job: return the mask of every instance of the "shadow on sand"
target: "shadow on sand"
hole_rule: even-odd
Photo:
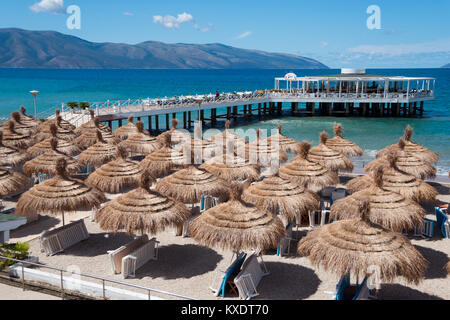
[[[49,230],[53,228],[61,222],[61,220],[57,218],[49,216],[44,216],[40,215],[38,220],[25,225],[15,230],[12,230],[10,236],[12,238],[21,238],[29,236],[39,236],[43,232]]]
[[[448,276],[445,267],[448,262],[448,258],[445,253],[428,248],[420,246],[415,245],[415,247],[423,256],[429,263],[428,268],[425,274],[425,279],[437,279],[441,278],[444,279]]]
[[[125,234],[127,233],[99,233],[97,234],[90,234],[89,239],[85,240],[66,250],[61,254],[67,255],[85,257],[93,257],[107,254],[107,251],[115,250],[124,245],[132,241],[135,237]]]
[[[377,294],[377,299],[380,300],[443,300],[442,298],[419,291],[399,284],[383,284]]]

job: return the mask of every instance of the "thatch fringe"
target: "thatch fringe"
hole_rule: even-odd
[[[351,141],[347,140],[343,138],[343,130],[341,124],[335,124],[334,129],[335,133],[335,137],[326,141],[326,146],[347,156],[362,156],[364,152],[363,149]]]
[[[31,182],[29,178],[22,174],[9,169],[4,167],[0,167],[0,197],[2,197],[14,194],[24,190],[30,186]]]
[[[321,143],[316,147],[310,150],[307,159],[311,161],[315,162],[335,172],[339,171],[352,172],[354,167],[353,164],[348,157],[341,153],[330,148],[326,145],[328,137],[328,135],[325,131],[320,134],[320,139]]]
[[[226,181],[231,182],[239,180],[248,180],[255,181],[259,179],[261,173],[261,169],[258,165],[250,163],[244,159],[234,156],[225,154],[222,156],[216,157],[206,162],[199,167],[213,174]]]
[[[5,166],[18,167],[22,165],[27,161],[30,159],[30,155],[28,153],[21,151],[18,149],[6,146],[3,143],[3,133],[4,132],[0,131],[0,166]]]

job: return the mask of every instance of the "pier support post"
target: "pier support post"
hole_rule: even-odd
[[[248,105],[248,110],[250,118],[251,117],[253,116],[253,108],[252,110],[253,106],[251,105],[252,104]]]
[[[215,127],[217,123],[217,109],[212,109],[211,112],[211,123],[212,127]]]
[[[247,105],[245,105],[244,104],[243,109],[244,116],[247,116]]]
[[[169,114],[166,114],[166,130],[170,130],[170,121],[169,116],[170,118]]]
[[[258,119],[261,119],[261,109],[262,105],[260,102],[258,105]]]
[[[424,110],[424,101],[421,101],[420,104],[420,116],[423,116]]]
[[[233,106],[233,118],[235,122],[237,118],[238,109],[238,106]]]
[[[187,112],[184,112],[183,115],[183,128],[186,129],[187,129]]]
[[[202,128],[204,125],[204,110],[200,110],[200,120],[202,123]]]
[[[230,120],[231,116],[231,107],[227,107],[227,120]]]
[[[110,119],[108,122],[108,126],[112,131],[112,122]]]
[[[190,110],[188,113],[188,128],[189,130],[192,126],[192,115]]]
[[[267,113],[267,104],[268,103],[264,102],[263,107],[263,111],[264,117]]]
[[[348,103],[345,103],[345,113],[347,117],[350,113],[350,103],[346,102]]]
[[[118,126],[119,128],[122,127],[122,119],[119,119],[118,122]]]
[[[155,115],[155,128],[158,133],[159,131],[159,116],[157,115]]]
[[[413,112],[413,104],[414,103],[410,102],[408,108],[408,116],[412,116]]]
[[[150,116],[148,116],[148,121],[149,125],[148,129],[150,133],[152,129],[152,117]]]
[[[282,102],[278,102],[277,108],[278,114],[278,115],[282,115]]]

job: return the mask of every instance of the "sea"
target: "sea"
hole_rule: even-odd
[[[339,74],[341,70],[298,70],[292,69],[264,70],[75,70],[45,69],[0,69],[0,122],[6,121],[12,111],[18,110],[21,105],[26,106],[29,115],[34,115],[34,107],[33,96],[28,92],[35,89],[40,92],[37,98],[38,113],[71,101],[84,102],[99,102],[109,100],[139,99],[215,93],[216,92],[235,92],[274,88],[274,78],[282,76],[289,72],[293,72],[299,76]],[[332,137],[334,122],[342,123],[344,130],[344,137],[360,145],[365,151],[364,157],[354,160],[356,167],[363,167],[372,160],[378,150],[397,142],[408,124],[414,128],[413,140],[440,154],[441,159],[437,166],[438,175],[447,175],[450,168],[450,69],[368,69],[366,73],[378,75],[436,77],[436,99],[425,103],[424,117],[416,118],[303,117],[292,117],[288,111],[289,105],[284,106],[285,110],[282,117],[264,118],[260,121],[255,116],[252,122],[241,120],[232,127],[246,130],[258,128],[270,130],[282,125],[284,134],[300,141],[309,141],[317,145],[320,132],[327,131]],[[161,123],[160,127],[164,128],[164,119],[160,119]]]

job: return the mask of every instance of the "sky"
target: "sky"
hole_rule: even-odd
[[[450,63],[450,20],[448,16],[450,9],[450,0],[419,1],[415,0],[322,0],[318,1],[292,0],[277,1],[257,0],[167,0],[163,1],[137,0],[1,0],[0,28],[14,27],[30,30],[52,30],[76,36],[94,42],[116,42],[134,44],[150,40],[172,43],[221,43],[241,48],[295,54],[315,59],[332,68],[349,67],[384,68],[435,68]],[[76,5],[80,10],[80,29],[69,29],[66,22],[71,16],[66,10]],[[367,10],[375,6],[375,11]]]

